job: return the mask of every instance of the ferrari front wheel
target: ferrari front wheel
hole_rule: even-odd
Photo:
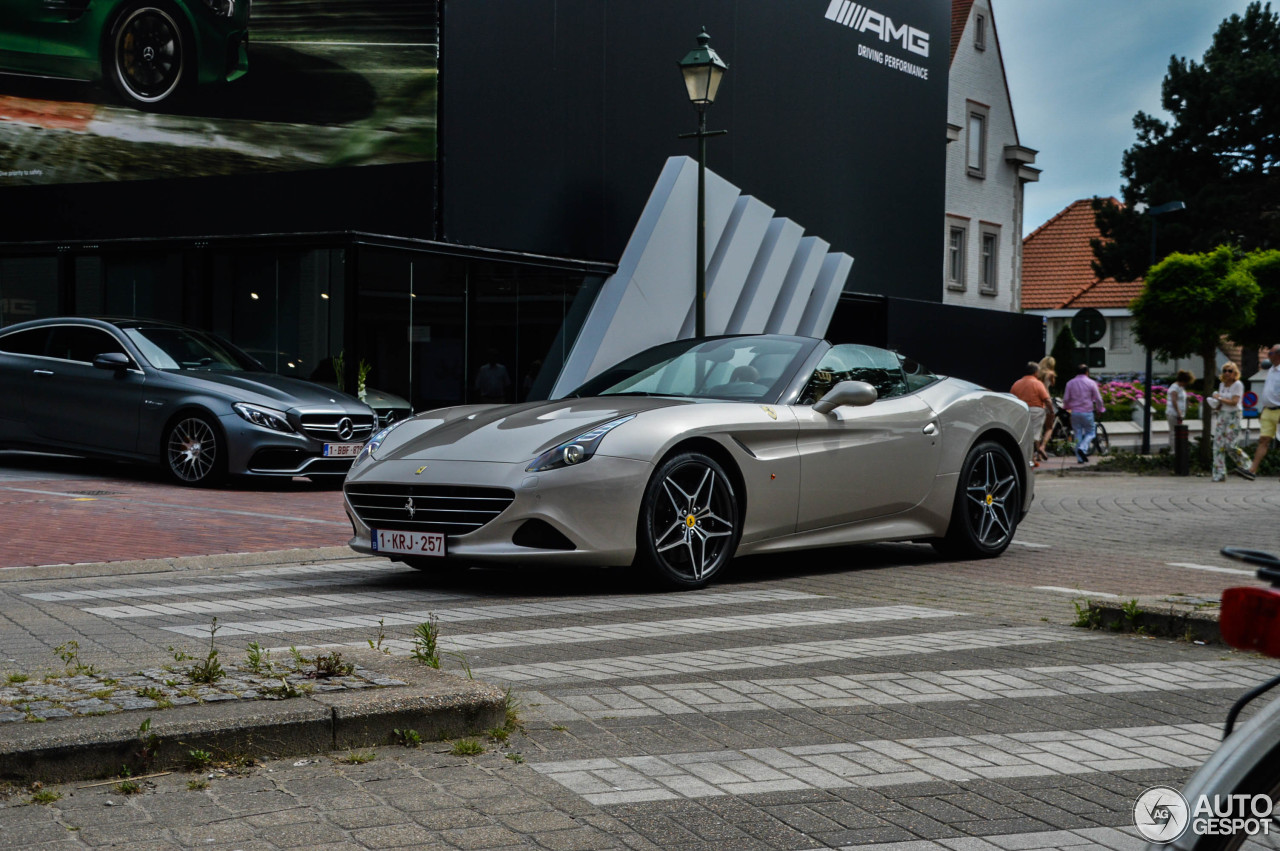
[[[646,488],[638,527],[637,562],[652,571],[663,584],[678,589],[702,588],[725,567],[732,558],[741,534],[739,503],[731,480],[721,465],[707,454],[686,452],[671,457],[660,465]]]
[[[1020,488],[1013,458],[1004,447],[994,441],[985,441],[975,446],[969,453],[962,467],[947,535],[935,543],[935,548],[946,555],[965,558],[990,558],[1002,554],[1012,540],[1021,510]]]

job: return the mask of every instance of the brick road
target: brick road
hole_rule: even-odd
[[[1225,709],[1241,690],[1280,669],[1277,663],[1211,646],[1072,628],[1072,601],[1081,594],[1214,596],[1226,586],[1252,581],[1245,570],[1215,553],[1222,543],[1276,549],[1277,482],[1211,484],[1206,480],[1071,473],[1039,475],[1037,503],[1009,552],[996,561],[946,563],[921,544],[879,545],[741,560],[724,582],[694,594],[654,594],[621,571],[485,570],[446,580],[357,557],[310,564],[181,569],[140,574],[95,570],[94,575],[58,580],[46,569],[0,571],[0,639],[7,671],[39,672],[57,664],[52,648],[75,636],[84,662],[122,671],[169,661],[168,644],[199,652],[216,613],[224,661],[233,661],[251,640],[284,654],[289,646],[366,645],[382,629],[391,652],[406,653],[413,625],[435,614],[450,668],[511,688],[523,704],[525,731],[474,756],[455,756],[448,745],[376,748],[368,764],[345,764],[346,754],[268,762],[235,774],[175,774],[147,781],[139,795],[123,796],[109,786],[63,785],[52,805],[27,805],[31,793],[17,789],[0,808],[0,825],[9,847],[286,848],[804,849],[1133,848],[1133,799],[1151,784],[1179,784],[1212,749]],[[225,512],[250,503],[261,513],[320,517],[331,492],[288,488],[283,491],[215,491],[188,516],[224,515],[230,529],[261,521]],[[73,471],[26,468],[0,472],[0,494],[43,474],[56,491],[130,489],[133,510],[171,511],[190,493],[151,482],[63,478]],[[316,546],[309,526],[288,545]]]

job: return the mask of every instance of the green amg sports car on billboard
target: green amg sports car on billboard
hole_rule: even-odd
[[[138,106],[157,105],[176,96],[188,85],[232,81],[247,72],[249,0],[0,0],[0,72],[50,78],[107,81],[128,102]]]

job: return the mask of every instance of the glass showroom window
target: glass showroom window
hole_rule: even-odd
[[[968,120],[967,157],[966,163],[968,175],[980,178],[985,177],[986,135],[986,114],[981,112],[971,109]]]
[[[995,233],[983,232],[981,239],[981,291],[992,295],[998,291],[998,237]]]
[[[949,232],[947,275],[948,286],[952,289],[959,290],[965,290],[965,252],[966,232],[964,228],[952,226]]]

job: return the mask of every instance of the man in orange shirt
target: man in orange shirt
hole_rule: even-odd
[[[1024,376],[1014,383],[1010,392],[1028,405],[1030,412],[1030,429],[1035,438],[1036,452],[1039,453],[1039,440],[1044,430],[1045,418],[1051,402],[1048,390],[1038,376],[1040,368],[1037,362],[1027,362]],[[1034,461],[1034,466],[1039,466],[1038,461]]]

